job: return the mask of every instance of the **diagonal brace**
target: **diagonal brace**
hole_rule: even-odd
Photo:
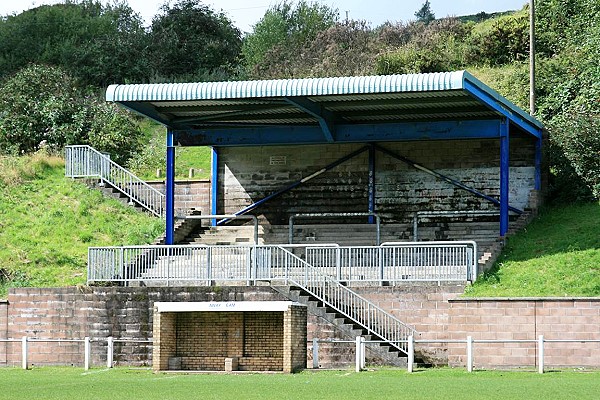
[[[335,126],[334,122],[335,118],[334,114],[321,105],[312,101],[306,97],[285,97],[284,100],[293,105],[317,119],[327,141],[328,142],[335,142]]]

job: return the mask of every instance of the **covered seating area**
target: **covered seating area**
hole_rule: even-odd
[[[267,220],[280,223],[300,211],[378,213],[391,220],[403,213],[411,216],[418,211],[496,210],[498,214],[498,236],[505,236],[509,227],[509,212],[520,213],[527,206],[529,192],[541,190],[542,124],[464,70],[446,73],[279,80],[167,84],[111,85],[105,98],[166,126],[167,149],[166,186],[166,244],[173,244],[174,214],[175,146],[212,146],[211,213],[243,215],[253,212],[266,215]]]

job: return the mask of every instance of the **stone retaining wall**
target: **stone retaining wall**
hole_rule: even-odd
[[[175,181],[175,211],[177,215],[185,215],[188,210],[192,209],[201,210],[202,214],[209,215],[210,213],[210,198],[211,185],[209,180],[200,180],[196,181]],[[148,184],[162,193],[165,193],[165,185],[164,181],[149,181]]]
[[[357,292],[416,328],[422,334],[415,339],[442,340],[465,340],[468,335],[476,339],[503,339],[536,340],[539,335],[544,335],[546,339],[600,339],[600,298],[546,299],[458,299],[464,285],[439,285],[434,282],[390,287],[369,287],[355,288]],[[252,287],[132,288],[69,288],[47,289],[19,288],[10,290],[7,302],[0,302],[0,339],[28,337],[46,339],[83,338],[87,335],[97,340],[109,337],[143,339],[152,337],[153,305],[155,301],[274,301],[289,300],[266,286]],[[537,354],[534,344],[475,344],[475,367],[489,367],[535,366]],[[546,343],[546,365],[551,366],[573,366],[600,367],[600,343]],[[30,362],[35,365],[55,364],[64,365],[82,365],[82,343],[49,343],[31,342],[30,347]],[[463,343],[420,346],[420,351],[434,361],[456,366],[465,366],[466,347]],[[151,345],[141,343],[115,343],[115,364],[151,365]],[[333,326],[313,315],[309,315],[307,335],[310,361],[311,340],[315,337],[323,339],[346,339]],[[352,345],[322,346],[324,364],[351,365],[354,353]],[[21,361],[21,343],[0,342],[0,365],[19,366]],[[106,363],[106,342],[93,342],[92,363],[98,365]],[[284,332],[284,340],[290,335],[295,332]]]
[[[469,335],[475,340],[537,340],[540,334],[546,339],[577,339],[600,340],[600,298],[549,298],[503,299],[455,299],[450,301],[448,338],[464,340]],[[476,343],[474,347],[474,368],[505,367],[534,367],[537,363],[537,354],[536,343],[504,343],[500,344]],[[600,367],[600,343],[554,343],[545,343],[545,365],[549,367]],[[461,366],[466,364],[466,346],[462,344],[451,344],[448,350],[448,363],[452,366]]]

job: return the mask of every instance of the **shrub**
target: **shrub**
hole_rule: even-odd
[[[503,16],[483,22],[477,25],[467,40],[468,51],[467,49],[466,59],[468,63],[477,64],[482,64],[493,66],[497,66],[526,59],[529,53],[529,20],[527,12],[524,10],[517,13]]]
[[[0,152],[16,154],[32,153],[45,146],[55,151],[61,151],[66,144],[90,144],[99,150],[109,152],[117,162],[123,162],[138,148],[141,131],[129,116],[112,105],[108,105],[91,95],[89,90],[83,87],[61,68],[37,65],[31,65],[6,80],[0,88]]]

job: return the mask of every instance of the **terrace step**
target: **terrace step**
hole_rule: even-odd
[[[292,301],[306,305],[308,313],[316,318],[322,319],[332,325],[334,332],[327,333],[327,338],[331,338],[331,333],[335,333],[339,334],[346,340],[353,340],[358,336],[364,336],[366,340],[375,340],[377,339],[367,334],[366,330],[358,325],[349,320],[343,315],[325,305],[319,300],[308,293],[298,288],[287,286],[272,286],[273,289],[282,294]],[[378,345],[373,345],[367,346],[367,357],[373,364],[390,365],[405,367],[407,362],[406,356],[389,344],[381,343]],[[320,348],[319,355],[319,362],[321,366],[338,368],[341,367],[351,367],[354,363],[354,348],[352,345],[348,347],[347,355],[341,355],[334,347],[328,351],[324,348]],[[312,338],[308,338],[309,345],[311,342]]]

